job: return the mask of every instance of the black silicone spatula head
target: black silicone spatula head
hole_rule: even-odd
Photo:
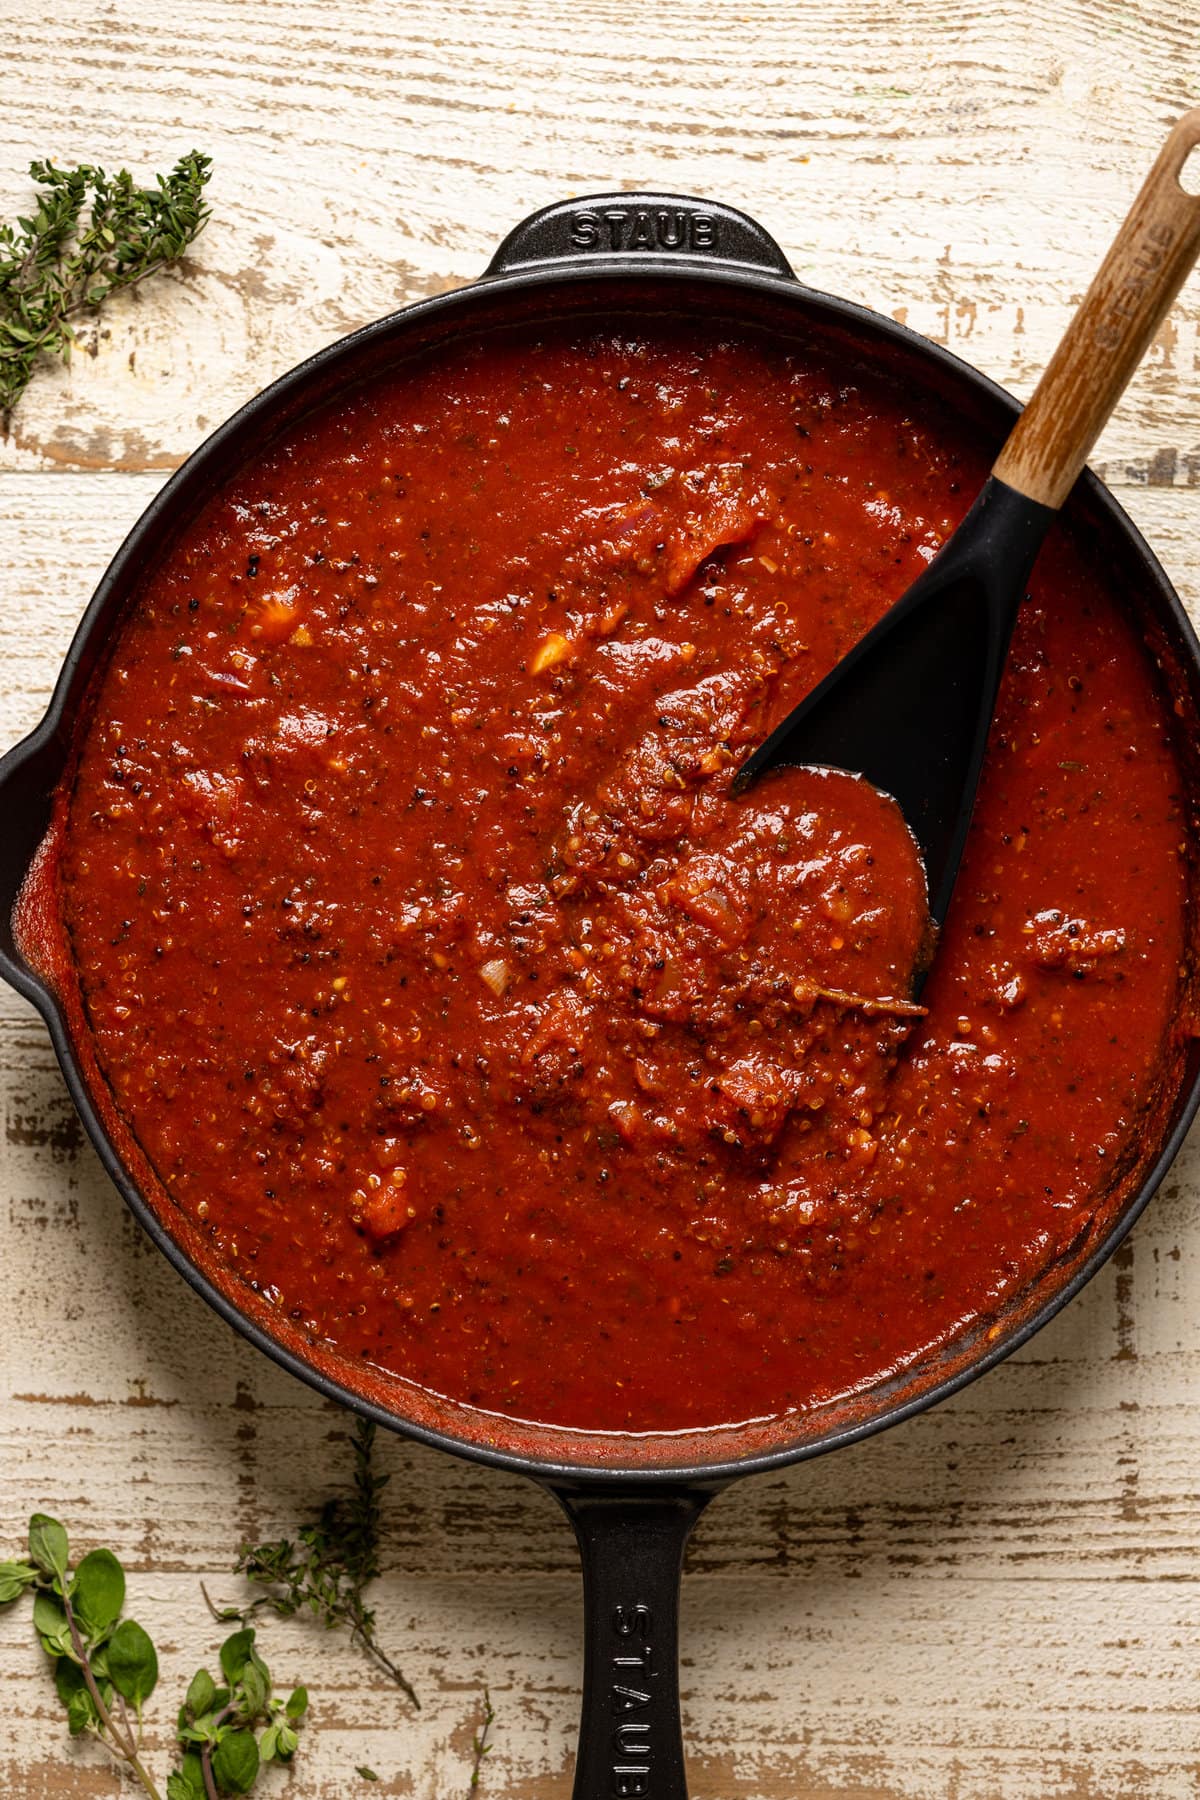
[[[1052,509],[1024,497],[993,477],[987,482],[964,521],[934,561],[881,620],[783,722],[739,770],[734,783],[737,792],[777,763],[829,765],[858,772],[898,801],[924,858],[931,916],[938,925],[944,919],[968,827],[992,713],[1017,610],[1036,554],[1055,515]]]
[[[925,860],[931,917],[938,926],[945,918],[961,858],[1013,624],[1038,550],[1101,430],[1200,251],[1200,199],[1182,189],[1181,170],[1200,141],[1199,109],[1176,125],[1051,362],[972,508],[923,575],[738,770],[735,792],[778,763],[810,763],[858,772],[899,802]]]

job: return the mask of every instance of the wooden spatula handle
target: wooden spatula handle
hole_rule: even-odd
[[[1200,252],[1200,196],[1186,193],[1179,179],[1191,153],[1200,143],[1199,107],[1180,120],[1173,129],[1074,318],[994,466],[992,474],[1028,498],[1055,509],[1063,504],[1101,431]]]

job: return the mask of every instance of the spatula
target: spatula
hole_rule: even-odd
[[[856,771],[897,800],[924,856],[931,916],[936,926],[945,919],[963,850],[1010,638],[1031,570],[1046,533],[1200,251],[1200,198],[1183,187],[1184,168],[1200,142],[1200,108],[1177,122],[1062,340],[968,513],[923,574],[747,760],[734,777],[735,793],[778,764],[814,764]],[[1187,180],[1200,190],[1199,154],[1192,158]]]

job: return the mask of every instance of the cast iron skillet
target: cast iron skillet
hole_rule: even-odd
[[[0,974],[41,1011],[70,1091],[101,1160],[139,1222],[183,1277],[241,1334],[320,1392],[428,1445],[531,1477],[555,1494],[575,1528],[583,1560],[586,1646],[582,1726],[574,1800],[686,1800],[677,1682],[677,1615],[680,1566],[689,1533],[707,1502],[734,1477],[770,1470],[851,1443],[936,1403],[1007,1356],[1072,1298],[1119,1244],[1161,1181],[1200,1102],[1200,1046],[1190,1043],[1177,1091],[1151,1123],[1128,1192],[1102,1212],[1076,1245],[1026,1293],[956,1344],[873,1389],[793,1421],[765,1420],[735,1431],[629,1437],[529,1427],[517,1439],[494,1418],[393,1383],[364,1387],[364,1373],[254,1317],[253,1299],[206,1276],[148,1202],[146,1175],[85,1072],[86,1046],[73,1043],[67,1013],[50,984],[23,956],[11,918],[18,893],[49,825],[53,791],[65,768],[88,684],[140,574],[222,480],[286,424],[371,373],[447,340],[514,323],[613,314],[700,315],[881,363],[920,395],[935,394],[974,426],[985,449],[996,449],[1018,408],[1002,390],[939,347],[862,308],[801,287],[772,237],[745,215],[717,204],[674,196],[621,194],[567,202],[533,214],[504,240],[481,282],[403,310],[333,345],[285,375],[219,428],[173,477],[133,529],[110,566],[75,635],[44,722],[0,762]],[[1097,479],[1085,475],[1068,509],[1129,601],[1187,722],[1198,717],[1200,651],[1182,606],[1148,547]],[[1193,815],[1200,807],[1200,778],[1186,740],[1180,744]]]

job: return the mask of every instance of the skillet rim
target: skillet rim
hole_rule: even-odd
[[[507,268],[499,266],[499,255],[479,281],[405,306],[318,351],[278,377],[225,420],[175,471],[134,524],[112,559],[76,629],[42,721],[0,759],[0,805],[7,801],[29,768],[42,774],[47,801],[69,760],[79,708],[101,645],[137,578],[141,549],[200,493],[228,447],[266,425],[263,435],[341,362],[392,344],[438,314],[450,319],[484,301],[587,283],[600,290],[633,279],[765,295],[859,339],[901,351],[1003,418],[1015,419],[1021,406],[1004,388],[944,347],[866,306],[810,288],[792,276],[708,257],[614,253],[599,261],[557,257]],[[432,1448],[561,1488],[635,1492],[677,1487],[714,1488],[743,1475],[765,1473],[859,1442],[946,1400],[1014,1353],[1071,1301],[1119,1247],[1157,1190],[1182,1146],[1200,1104],[1200,1050],[1192,1047],[1153,1163],[1081,1264],[1031,1312],[948,1374],[860,1419],[835,1424],[812,1437],[713,1461],[601,1463],[525,1453],[423,1424],[347,1386],[266,1331],[211,1280],[169,1233],[122,1159],[84,1077],[58,996],[16,951],[7,919],[0,945],[0,977],[32,1003],[45,1022],[71,1098],[106,1172],[141,1227],[191,1288],[250,1344],[322,1395],[386,1428]],[[1200,642],[1177,593],[1139,529],[1098,477],[1086,469],[1073,496],[1072,510],[1098,512],[1147,579],[1139,608],[1164,632],[1196,695],[1200,693]],[[589,1439],[649,1445],[702,1438],[704,1433],[583,1433],[550,1425],[538,1429],[579,1445]],[[15,895],[33,864],[5,847],[0,849],[0,872]]]

